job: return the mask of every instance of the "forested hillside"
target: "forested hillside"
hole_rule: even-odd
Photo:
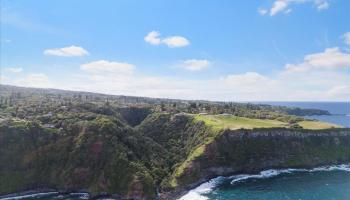
[[[62,190],[86,190],[95,195],[103,193],[113,194],[115,198],[154,199],[159,193],[166,194],[210,178],[216,173],[203,174],[212,164],[216,167],[221,163],[216,160],[210,164],[205,161],[209,149],[215,144],[220,145],[225,143],[223,136],[227,137],[227,130],[251,129],[253,133],[256,128],[282,128],[281,130],[299,131],[304,130],[301,122],[305,122],[304,118],[287,114],[323,113],[327,115],[326,111],[247,104],[228,102],[189,101],[118,96],[79,92],[45,89],[24,88],[0,85],[0,195],[23,190],[39,188],[54,188]],[[247,161],[250,157],[243,153],[239,162],[226,155],[224,166]],[[339,160],[348,160],[348,152],[347,148],[344,153],[328,154]],[[223,145],[218,151],[213,151],[211,155],[221,158],[225,153]],[[325,128],[331,130],[335,126],[326,124]],[[195,171],[203,168],[202,174]],[[200,166],[192,165],[200,161]],[[253,145],[248,151],[254,151]],[[347,147],[341,146],[337,151]],[[328,163],[328,159],[321,163]],[[318,146],[313,143],[313,148]],[[228,173],[236,171],[225,171]]]

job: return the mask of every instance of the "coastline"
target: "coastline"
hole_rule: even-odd
[[[275,169],[269,169],[263,170],[258,173],[250,174],[236,174],[228,176],[220,176],[209,180],[200,184],[196,187],[188,190],[186,194],[180,197],[174,197],[173,200],[207,200],[207,198],[203,195],[208,193],[212,191],[216,187],[221,184],[225,180],[230,180],[231,184],[232,184],[250,179],[263,179],[275,177],[284,174],[288,174],[306,172],[334,171],[343,171],[350,172],[350,162],[345,164],[333,165],[321,166],[310,168],[297,168]]]
[[[262,170],[258,172],[244,173],[237,173],[224,176],[220,176],[199,181],[198,182],[186,187],[178,188],[170,192],[160,193],[156,199],[163,200],[207,200],[208,198],[202,195],[210,193],[213,189],[220,185],[224,180],[230,180],[231,184],[251,179],[265,179],[274,177],[285,174],[308,172],[333,171],[343,171],[350,172],[350,162],[345,164],[330,165],[322,166],[318,166],[307,168],[296,168],[274,169],[268,169]],[[115,197],[113,194],[102,194],[93,196],[89,193],[82,190],[78,191],[63,191],[52,189],[37,189],[35,190],[30,190],[14,193],[3,195],[0,196],[0,200],[17,200],[25,198],[32,198],[49,195],[80,195],[84,197],[80,199],[96,199],[105,198],[117,200],[122,200],[122,198]]]

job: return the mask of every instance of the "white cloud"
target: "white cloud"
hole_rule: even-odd
[[[327,49],[323,52],[307,55],[301,63],[292,65],[288,68],[271,74],[265,75],[253,71],[244,73],[234,73],[208,79],[198,79],[184,78],[173,76],[160,76],[148,75],[137,73],[135,66],[130,64],[121,62],[100,60],[84,64],[80,66],[81,70],[80,74],[68,75],[62,74],[59,81],[55,83],[50,80],[45,74],[33,74],[25,75],[21,73],[14,77],[1,78],[2,83],[24,86],[37,87],[51,87],[63,89],[76,90],[113,94],[139,96],[185,99],[199,99],[229,101],[267,101],[271,100],[280,101],[331,101],[333,100],[342,101],[350,99],[350,75],[348,70],[339,70],[347,68],[349,61],[349,54],[343,52],[338,48]],[[194,59],[187,62],[194,69],[198,69],[210,62],[205,60],[196,60]]]
[[[190,44],[188,40],[186,38],[179,36],[172,36],[170,37],[164,38],[162,41],[162,43],[166,44],[167,46],[171,48],[182,47],[188,46]]]
[[[18,80],[6,81],[6,84],[11,84],[23,86],[40,87],[52,87],[73,90],[80,90],[94,92],[113,94],[155,97],[185,99],[201,99],[231,101],[267,101],[271,100],[282,101],[291,101],[296,100],[300,101],[331,100],[337,100],[341,101],[350,99],[349,89],[350,83],[350,74],[337,71],[316,71],[318,70],[305,73],[280,73],[269,75],[263,75],[256,72],[250,72],[239,74],[229,74],[225,76],[212,79],[185,79],[178,77],[172,77],[144,75],[137,73],[130,74],[120,73],[93,73],[82,71],[82,73],[71,76],[64,76],[60,81],[55,84],[49,81],[48,77],[42,74],[30,75]]]
[[[160,37],[159,39],[160,34],[156,31],[152,31],[146,35],[144,39],[147,42],[153,45],[159,45],[161,42]]]
[[[263,8],[258,8],[258,13],[261,15],[266,15],[268,12],[268,10]]]
[[[263,8],[259,8],[258,11],[260,14],[265,15],[268,11],[271,17],[272,16],[279,14],[277,13],[282,13],[287,14],[291,12],[293,10],[289,7],[291,7],[291,5],[296,4],[313,3],[316,8],[321,11],[322,10],[328,9],[330,5],[328,0],[275,0],[269,10]]]
[[[65,47],[61,48],[49,49],[44,50],[44,55],[60,56],[65,57],[76,57],[88,55],[89,53],[88,51],[81,47],[72,45],[73,46]]]
[[[19,73],[23,71],[23,68],[15,67],[8,67],[10,68],[5,68],[5,72],[6,71],[13,73]]]
[[[5,76],[3,75],[0,75],[0,83],[2,84],[7,83],[5,82],[9,79]]]
[[[350,32],[348,32],[343,35],[344,41],[347,45],[350,45]]]
[[[247,72],[243,74],[234,74],[226,76],[224,79],[227,84],[234,85],[253,85],[257,83],[264,82],[268,82],[269,80],[268,78],[258,73],[254,72]]]
[[[189,59],[191,60],[186,60],[181,63],[181,66],[185,69],[191,71],[199,71],[204,69],[210,66],[211,63],[207,60]]]
[[[316,0],[315,3],[316,6],[318,10],[324,10],[329,8],[329,6],[330,6],[328,1],[326,0]]]
[[[287,72],[304,72],[312,70],[329,70],[345,68],[350,68],[350,53],[343,52],[337,47],[333,47],[335,48],[327,48],[324,52],[307,55],[304,57],[304,61],[302,63],[296,64],[287,64],[285,67]]]
[[[103,60],[98,60],[100,61],[96,61],[84,64],[80,66],[80,69],[87,72],[92,73],[104,73],[123,74],[132,74],[134,70],[134,65],[122,62],[109,61]]]
[[[282,0],[278,0],[274,2],[270,10],[270,15],[272,16],[278,13],[287,9],[289,2],[290,1]]]
[[[292,9],[288,9],[284,11],[284,14],[288,14],[292,12]]]
[[[327,95],[329,96],[337,99],[339,97],[347,97],[347,99],[350,99],[350,85],[337,85],[333,87],[332,87],[327,91]]]
[[[54,86],[49,80],[48,76],[42,73],[39,73],[35,74],[29,74],[23,78],[21,78],[17,80],[14,81],[14,84],[17,85],[27,87],[33,87],[46,88],[50,88]]]
[[[88,74],[80,76],[78,84],[70,84],[66,87],[72,88],[73,87],[79,90],[138,96],[160,97],[167,98],[196,99],[223,100],[228,101],[249,101],[288,100],[345,100],[350,98],[347,89],[350,84],[350,75],[338,72],[329,72],[321,73],[312,71],[308,73],[289,74],[279,73],[275,75],[265,76],[255,72],[250,72],[239,74],[230,74],[221,78],[196,80],[190,79],[182,79],[178,77],[163,77],[139,75],[135,74],[131,75],[116,76]]]
[[[146,35],[144,39],[147,43],[154,45],[158,45],[163,44],[167,45],[170,48],[175,48],[188,46],[190,43],[185,37],[179,36],[171,36],[163,38],[160,38],[160,33],[156,31],[152,31]]]

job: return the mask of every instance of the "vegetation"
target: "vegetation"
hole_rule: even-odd
[[[341,126],[334,124],[324,122],[316,121],[302,121],[298,122],[298,124],[299,125],[304,129],[308,129],[317,130],[322,129],[337,128],[341,128]]]
[[[233,130],[238,129],[246,129],[261,128],[282,127],[287,127],[288,125],[287,123],[275,120],[263,119],[254,119],[229,115],[196,115],[194,119],[204,121],[207,125],[211,126],[216,130],[225,129],[229,129]]]
[[[116,194],[126,198],[138,199],[142,198],[151,199],[155,197],[157,189],[162,192],[170,190],[179,184],[178,180],[182,179],[194,160],[202,157],[206,152],[207,147],[211,145],[224,133],[224,129],[246,129],[279,127],[299,129],[304,128],[328,128],[333,125],[312,121],[287,114],[293,111],[295,115],[309,113],[326,113],[324,111],[227,102],[190,101],[136,97],[116,96],[83,92],[75,92],[59,90],[25,88],[0,85],[0,194],[21,190],[46,187],[62,189],[86,189],[94,194],[105,192]],[[187,176],[187,180],[193,180],[198,174],[194,173]]]
[[[266,128],[278,128],[276,127],[285,128],[295,128],[295,124],[288,124],[288,123],[276,120],[262,119],[254,119],[229,115],[195,115],[195,119],[200,121],[204,121],[206,125],[211,126],[214,130],[231,129],[229,130],[243,129]],[[300,127],[296,127],[298,128],[318,130],[319,129],[340,128],[340,126],[324,122],[316,121],[304,120],[297,123]]]

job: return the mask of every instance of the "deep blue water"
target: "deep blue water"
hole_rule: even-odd
[[[329,111],[331,114],[335,114],[350,115],[350,102],[260,102],[260,103],[272,105],[285,106],[290,107],[309,108],[320,109]]]
[[[345,167],[318,168],[311,170],[290,169],[284,170],[267,170],[255,175],[239,175],[226,178],[222,177],[219,177],[208,182],[191,191],[180,199],[183,200],[350,200],[350,171],[349,164]]]
[[[316,169],[314,170],[269,170],[253,175],[240,175],[226,178],[219,177],[208,182],[192,190],[180,200],[350,200],[350,167],[348,164],[346,168],[325,168],[321,170]],[[346,127],[350,127],[350,102],[257,102],[259,103],[284,106],[306,108],[311,108],[327,110],[333,115],[311,116],[307,116],[307,118],[315,119],[340,125]]]
[[[219,177],[201,185],[180,199],[183,200],[350,200],[350,167],[346,166],[339,169],[339,167],[329,170],[325,169],[308,171],[304,170],[298,171],[288,170],[290,171],[269,170],[265,171],[260,174],[250,175],[242,175],[225,178]],[[307,116],[310,118],[337,124],[350,128],[350,102],[314,102],[259,102],[266,104],[307,108],[313,108],[327,110],[333,115],[327,116]],[[30,200],[69,199],[73,200],[88,199],[88,194],[51,194],[39,196],[28,196],[20,199]]]
[[[311,116],[307,116],[306,118],[315,119],[340,125],[346,127],[350,127],[350,102],[259,102],[259,103],[272,105],[285,106],[292,107],[309,108],[320,109],[329,111],[332,115]]]

